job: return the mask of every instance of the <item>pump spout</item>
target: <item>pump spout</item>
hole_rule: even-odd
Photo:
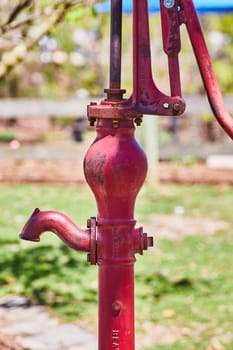
[[[90,234],[89,229],[82,229],[77,226],[69,217],[62,213],[57,211],[40,211],[37,207],[23,228],[22,232],[19,237],[22,239],[36,242],[40,242],[40,235],[45,232],[48,231],[55,233],[66,245],[75,250],[79,251],[90,252]]]

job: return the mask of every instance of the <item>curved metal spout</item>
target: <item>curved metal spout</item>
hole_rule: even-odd
[[[89,252],[90,250],[90,234],[89,229],[82,229],[77,226],[69,217],[62,213],[57,211],[41,211],[37,208],[36,208],[27,222],[24,227],[20,236],[21,239],[28,240],[36,242],[40,241],[40,235],[46,231],[50,231],[56,234],[66,245],[75,250]]]

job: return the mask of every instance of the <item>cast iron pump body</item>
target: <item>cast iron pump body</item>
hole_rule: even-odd
[[[145,180],[147,169],[146,156],[134,137],[135,124],[140,126],[143,114],[162,115],[166,116],[181,115],[185,109],[185,103],[181,95],[178,56],[180,49],[180,41],[179,28],[182,23],[186,24],[208,96],[211,105],[216,117],[229,136],[233,138],[233,120],[226,110],[214,73],[192,0],[160,0],[164,50],[168,57],[171,92],[171,96],[167,96],[158,89],[152,76],[147,0],[133,0],[133,94],[127,99],[122,98],[125,91],[121,88],[121,43],[122,21],[122,0],[111,0],[110,85],[105,91],[108,97],[99,104],[91,103],[88,107],[88,118],[93,127],[96,123],[97,136],[87,152],[84,162],[84,171],[87,182],[94,194],[97,203],[98,215],[87,220],[87,229],[81,229],[69,218],[61,212],[35,210],[23,229],[20,238],[37,242],[44,231],[52,231],[62,239],[70,248],[88,253],[88,262],[99,265],[99,350],[134,350],[134,266],[136,253],[143,254],[144,250],[153,245],[153,238],[146,235],[141,227],[135,229],[134,208],[137,195]]]

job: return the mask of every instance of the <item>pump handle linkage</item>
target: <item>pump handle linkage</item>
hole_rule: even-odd
[[[185,102],[182,97],[178,56],[181,47],[180,36],[180,26],[185,23],[202,78],[213,113],[220,124],[233,140],[233,119],[227,111],[225,107],[224,102],[212,65],[198,17],[192,0],[160,0],[163,46],[165,52],[168,58],[168,62],[170,86],[170,92],[171,96],[167,96],[157,88],[152,75],[149,27],[148,0],[133,0],[133,87],[131,96],[128,98],[123,98],[124,90],[120,88],[121,60],[121,48],[122,14],[122,0],[111,0],[111,53],[110,58],[111,62],[110,67],[114,67],[115,74],[110,74],[110,88],[105,90],[108,97],[99,104],[91,103],[88,107],[88,117],[92,125],[97,118],[104,118],[117,120],[127,118],[135,119],[136,123],[140,123],[143,114],[167,116],[181,115],[185,109]]]

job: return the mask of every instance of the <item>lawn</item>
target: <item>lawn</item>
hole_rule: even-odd
[[[224,221],[228,224],[225,229],[219,229],[213,234],[205,235],[197,225],[195,235],[183,235],[180,239],[157,238],[155,247],[149,250],[142,256],[138,256],[135,268],[136,282],[136,326],[138,337],[138,348],[146,350],[193,350],[231,350],[233,342],[233,274],[232,270],[233,240],[233,187],[189,186],[165,185],[155,189],[145,187],[140,193],[137,203],[135,216],[139,225],[150,222],[152,216],[156,220],[156,215],[166,214],[168,220],[177,215],[177,208],[182,208],[182,218],[208,218],[210,222]],[[96,322],[97,308],[97,267],[88,265],[85,254],[75,252],[67,248],[52,234],[44,234],[39,244],[19,240],[18,236],[24,223],[28,218],[35,207],[45,210],[51,209],[65,212],[79,225],[85,227],[87,218],[96,215],[96,208],[92,194],[86,186],[37,185],[25,184],[23,185],[1,185],[0,244],[0,297],[11,294],[25,295],[36,303],[46,304],[52,312],[67,320],[85,322],[91,329]]]

